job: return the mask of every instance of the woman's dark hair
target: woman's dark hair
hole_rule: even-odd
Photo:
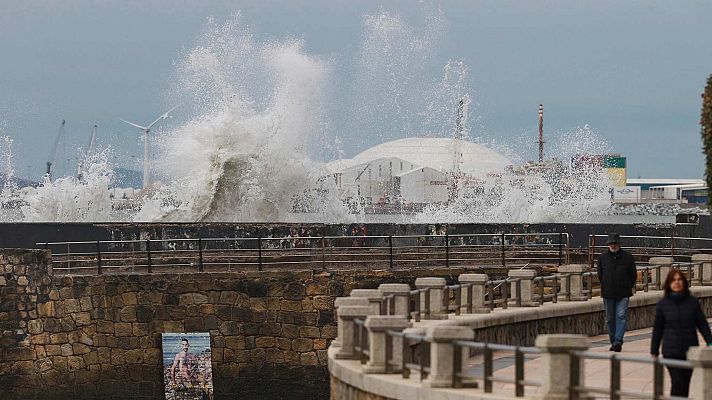
[[[675,277],[679,275],[683,283],[683,293],[689,293],[689,284],[687,279],[685,275],[679,269],[675,268],[671,268],[665,280],[663,288],[664,290],[665,296],[669,296],[672,291],[671,289],[671,285]]]

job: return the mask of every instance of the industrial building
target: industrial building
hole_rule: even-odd
[[[342,159],[330,163],[328,167],[333,174],[341,197],[345,199],[362,199],[368,204],[417,203],[421,204],[446,202],[449,198],[452,183],[459,179],[463,180],[482,179],[493,173],[501,173],[511,162],[504,156],[485,146],[464,140],[448,138],[429,138],[406,138],[380,144],[370,148],[350,159]]]

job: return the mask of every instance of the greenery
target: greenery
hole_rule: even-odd
[[[706,169],[705,174],[708,190],[712,189],[712,75],[708,78],[705,90],[702,96],[701,125],[701,133],[703,142],[704,152],[706,156]],[[712,206],[712,196],[708,196],[708,206]]]

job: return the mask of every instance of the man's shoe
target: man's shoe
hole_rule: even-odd
[[[609,351],[614,351],[615,347],[614,345],[611,345],[609,349]]]
[[[621,343],[617,343],[612,346],[614,352],[621,352],[622,350],[622,345]]]

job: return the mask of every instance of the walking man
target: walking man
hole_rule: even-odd
[[[626,328],[629,300],[636,282],[637,273],[635,262],[631,253],[620,248],[620,235],[616,233],[610,233],[607,240],[608,249],[602,253],[598,259],[597,272],[601,288],[601,296],[603,300],[607,326],[611,346],[610,351],[620,352],[622,348],[624,335]]]

